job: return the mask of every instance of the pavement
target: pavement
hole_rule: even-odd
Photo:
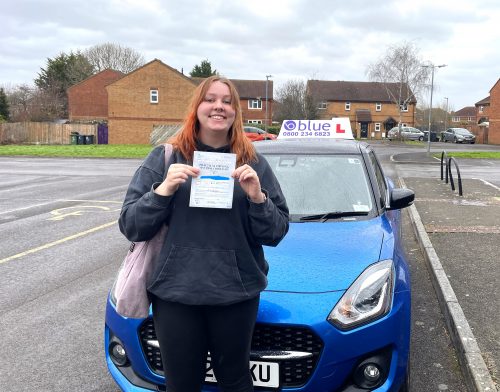
[[[399,178],[401,185],[415,191],[415,201],[408,211],[416,237],[425,259],[451,339],[456,351],[468,389],[472,392],[492,392],[500,390],[500,377],[498,370],[500,361],[500,187],[479,179],[462,179],[463,196],[458,193],[457,173],[453,165],[452,169],[455,191],[451,190],[451,184],[440,179],[440,167],[436,160],[425,153],[397,154],[392,159],[399,164],[408,161],[412,163],[429,164],[429,170],[437,171],[434,178],[409,177]]]

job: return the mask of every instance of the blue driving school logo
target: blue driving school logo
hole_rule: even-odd
[[[278,139],[293,138],[326,138],[349,139],[354,139],[352,132],[349,118],[334,118],[330,120],[287,120],[283,121]]]
[[[294,130],[296,128],[296,124],[295,121],[291,120],[284,122],[284,128],[288,131]]]

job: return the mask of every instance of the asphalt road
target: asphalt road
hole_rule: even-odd
[[[427,153],[427,144],[417,145],[411,145],[395,142],[385,141],[374,141],[370,143],[374,148],[378,156],[383,158],[383,163],[388,175],[398,177],[418,177],[427,178],[431,177],[438,178],[441,174],[436,174],[436,170],[430,170],[429,165],[422,164],[420,159],[416,159],[417,157]],[[500,186],[500,172],[498,169],[498,162],[486,159],[469,159],[459,158],[459,168],[462,178],[477,178],[486,179],[495,185]],[[500,147],[493,145],[483,145],[457,144],[438,142],[432,142],[430,150],[430,154],[441,154],[443,150],[444,152],[462,151],[500,151]],[[404,161],[404,164],[396,165],[391,165],[396,160]],[[452,165],[452,174],[456,179],[456,169]],[[436,165],[438,165],[440,160],[436,159]]]
[[[421,252],[413,231],[407,211],[402,210],[404,244],[408,259],[411,273],[412,295],[411,375],[412,381],[412,390],[416,392],[425,391],[442,391],[467,392],[467,390],[457,357],[447,331],[444,317],[441,311]],[[401,144],[382,141],[377,143],[371,143],[375,150],[386,175],[392,178],[397,185],[398,178],[410,174],[419,177],[435,176],[435,171],[431,171],[424,165],[408,163],[400,166],[394,162],[393,156],[401,154],[407,156],[423,152],[422,148]]]
[[[126,251],[128,244],[119,231],[115,222],[127,185],[139,161],[132,160],[22,158],[0,158],[0,391],[92,391],[109,392],[118,390],[107,372],[103,349],[103,324],[106,296],[117,269]],[[413,292],[412,375],[415,391],[449,391],[466,392],[456,357],[447,334],[439,307],[406,213],[404,213],[404,236],[412,274]],[[387,174],[397,178],[397,167],[389,158],[399,147],[382,144],[376,146]]]
[[[118,391],[107,371],[103,351],[103,321],[106,296],[117,268],[127,248],[127,242],[120,233],[115,222],[129,180],[138,161],[17,158],[0,158],[0,391]]]

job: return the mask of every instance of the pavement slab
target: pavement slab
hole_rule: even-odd
[[[439,300],[446,318],[450,333],[464,370],[468,386],[471,391],[499,391],[500,337],[500,292],[498,285],[500,278],[500,189],[478,179],[470,179],[462,180],[463,196],[459,196],[457,190],[452,191],[450,185],[439,179],[431,178],[408,177],[401,179],[405,186],[414,190],[416,196],[414,206],[410,207],[410,214],[421,248],[425,255]]]

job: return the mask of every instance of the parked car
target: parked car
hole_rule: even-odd
[[[474,144],[476,137],[468,130],[464,128],[449,128],[444,132],[442,134],[442,141],[446,142],[450,141],[456,143],[469,143]]]
[[[415,197],[411,190],[398,188],[384,173],[374,151],[368,144],[354,140],[351,133],[349,140],[307,139],[264,141],[255,145],[256,149],[265,156],[279,181],[290,210],[290,226],[288,234],[276,248],[265,247],[265,257],[269,264],[268,287],[262,294],[252,342],[250,367],[255,385],[270,390],[302,392],[335,391],[409,391],[410,307],[411,302],[410,275],[401,238],[401,209],[410,205]],[[114,294],[112,289],[107,302],[105,321],[105,353],[109,372],[123,391],[165,391],[162,361],[151,312],[146,319],[131,319],[120,316],[115,309]],[[211,365],[207,363],[206,383],[202,391],[216,391]],[[303,132],[321,136],[334,132],[316,127],[322,131]],[[298,126],[289,125],[288,134],[300,135]]]
[[[416,128],[404,126],[406,127],[401,127],[401,135],[399,127],[395,127],[389,130],[387,134],[387,138],[391,141],[395,139],[412,140],[416,140],[423,141],[425,137],[425,133]]]
[[[271,133],[269,133],[257,127],[248,126],[244,126],[244,131],[247,137],[252,141],[270,140],[274,140],[278,137],[277,136]]]

